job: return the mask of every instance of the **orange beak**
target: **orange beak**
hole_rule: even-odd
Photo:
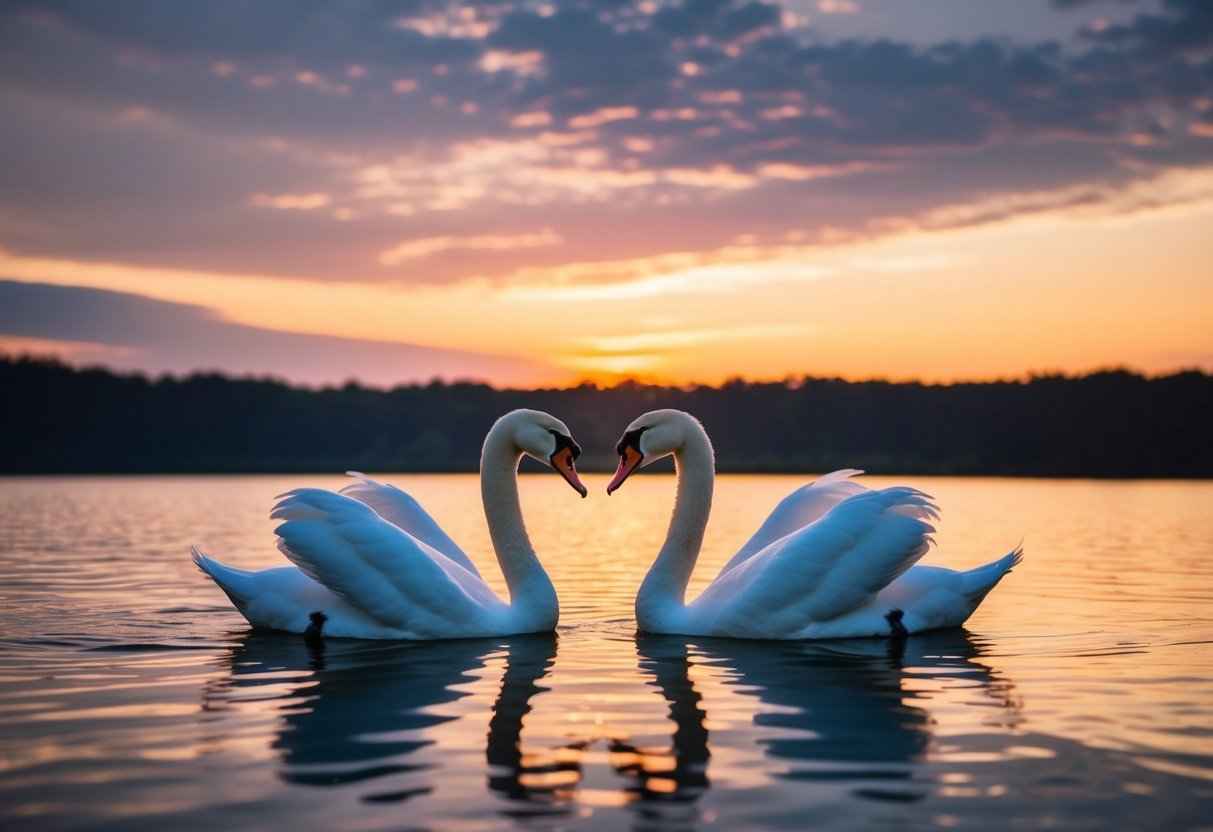
[[[573,451],[570,447],[563,447],[550,457],[550,462],[552,466],[583,498],[587,496],[588,490],[582,483],[575,467]]]
[[[639,466],[645,457],[633,445],[626,445],[620,455],[620,461],[616,473],[607,487],[608,496],[621,485]]]

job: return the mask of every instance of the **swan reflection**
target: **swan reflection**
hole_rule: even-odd
[[[703,696],[690,677],[691,662],[689,645],[685,639],[668,636],[637,636],[638,668],[648,684],[657,688],[668,705],[668,718],[674,727],[667,747],[644,747],[619,738],[611,740],[609,757],[614,771],[633,780],[625,790],[627,803],[637,816],[640,829],[691,829],[699,819],[697,801],[710,787],[707,771],[710,756],[708,718],[703,705]]]
[[[556,656],[556,637],[549,635],[538,635],[525,640],[514,640],[510,646],[498,696],[494,703],[486,745],[486,757],[489,767],[488,787],[511,801],[536,802],[562,811],[575,796],[574,785],[580,781],[582,744],[575,743],[547,752],[536,752],[524,748],[522,737],[523,720],[532,710],[532,697],[548,689],[537,683],[548,675]]]
[[[496,809],[522,825],[550,825],[554,818],[625,806],[637,829],[687,829],[716,812],[700,807],[714,782],[726,785],[721,800],[739,792],[739,783],[779,779],[799,783],[795,791],[759,789],[755,805],[778,824],[809,822],[851,800],[919,801],[937,787],[921,763],[941,745],[936,733],[941,709],[953,708],[948,724],[970,719],[975,727],[1015,725],[1019,713],[1009,685],[981,661],[982,647],[963,631],[912,636],[904,642],[768,642],[644,635],[634,641],[639,682],[658,691],[665,704],[655,743],[652,699],[616,710],[592,726],[570,720],[570,712],[544,696],[546,680],[558,666],[556,637],[551,634],[504,639],[394,643],[332,640],[310,648],[300,637],[252,632],[232,648],[225,674],[205,689],[204,709],[272,713],[276,722],[270,746],[279,759],[278,774],[287,783],[310,787],[352,786],[364,803],[400,803],[428,793],[453,772],[473,774],[484,765],[487,791],[501,800]],[[491,701],[483,744],[465,742],[481,730],[456,721],[481,719]],[[229,741],[239,741],[241,721],[224,723]],[[500,666],[500,685],[494,692],[481,692]],[[619,670],[618,655],[602,654],[603,666]],[[541,742],[525,743],[525,724]]]
[[[636,638],[640,669],[660,688],[669,705],[673,729],[669,754],[675,762],[664,772],[638,772],[640,800],[633,806],[646,821],[673,820],[664,808],[671,801],[694,802],[709,786],[709,715],[718,708],[717,724],[737,723],[750,714],[763,756],[785,761],[786,767],[771,774],[782,779],[850,785],[854,796],[897,801],[918,800],[928,791],[929,783],[914,778],[916,764],[924,760],[935,739],[936,720],[926,706],[929,696],[963,688],[967,708],[987,705],[999,724],[1015,721],[1018,708],[1008,685],[980,660],[981,648],[965,631],[915,635],[902,643],[884,641],[810,642],[754,642],[645,634]]]
[[[488,786],[511,797],[530,798],[552,793],[526,784],[527,764],[519,750],[522,721],[554,660],[558,643],[553,633],[507,639],[406,642],[329,641],[310,646],[297,636],[255,631],[243,637],[229,656],[230,673],[206,691],[204,707],[213,711],[269,701],[281,716],[271,747],[280,755],[279,777],[290,783],[322,787],[376,780],[377,789],[361,796],[367,802],[399,802],[433,790],[427,771],[436,767],[444,749],[434,747],[433,728],[463,717],[455,703],[473,693],[463,688],[481,678],[488,663],[504,656],[506,667],[490,724],[486,754],[492,770]]]

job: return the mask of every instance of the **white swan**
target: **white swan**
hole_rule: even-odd
[[[636,619],[641,632],[768,639],[785,639],[893,636],[963,624],[986,595],[1022,556],[1022,547],[993,562],[966,572],[915,564],[929,549],[937,507],[921,491],[900,486],[873,491],[851,480],[856,470],[837,471],[788,495],[699,597],[686,605],[685,592],[701,547],[711,505],[714,477],[714,454],[705,430],[691,415],[675,410],[657,410],[633,421],[618,443],[619,467],[607,490],[611,494],[635,470],[667,455],[674,455],[678,478],[675,507],[665,541],[636,596]]]
[[[284,494],[270,516],[285,521],[276,528],[279,549],[296,565],[251,572],[223,565],[193,547],[194,562],[219,585],[252,626],[316,635],[318,626],[324,636],[387,639],[425,639],[499,636],[553,630],[558,620],[558,600],[552,583],[536,557],[522,519],[517,483],[517,468],[523,453],[555,468],[583,497],[587,494],[573,463],[581,451],[564,424],[544,412],[518,409],[500,418],[486,435],[481,456],[481,492],[491,538],[512,599],[507,604],[486,584],[469,558],[409,494],[351,471],[358,481],[336,493],[314,488],[299,488]],[[309,618],[317,611],[325,616],[309,629]]]

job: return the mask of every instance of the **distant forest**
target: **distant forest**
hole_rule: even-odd
[[[567,423],[585,452],[578,466],[583,470],[614,470],[614,443],[627,424],[646,410],[669,407],[686,410],[701,419],[714,442],[721,472],[819,472],[852,466],[873,473],[1076,477],[1213,477],[1213,376],[1193,370],[1153,379],[1118,369],[1079,377],[1041,376],[1026,380],[940,385],[804,378],[778,383],[729,382],[719,386],[666,387],[629,383],[610,388],[587,385],[566,389],[502,390],[475,383],[434,383],[379,390],[352,384],[313,391],[272,380],[235,379],[213,374],[153,379],[99,369],[74,369],[51,359],[0,358],[0,473],[342,472],[348,469],[401,472],[476,471],[482,438],[496,417],[519,406],[546,410]]]

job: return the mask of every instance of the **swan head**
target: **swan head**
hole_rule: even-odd
[[[581,453],[581,448],[572,437],[568,428],[561,421],[543,411],[527,410],[517,410],[499,419],[499,424],[504,423],[513,428],[512,434],[515,445],[521,452],[554,469],[584,498],[589,490],[582,484],[574,463]]]
[[[650,411],[635,420],[626,429],[616,446],[616,451],[620,458],[619,466],[607,489],[608,495],[614,492],[634,471],[666,456],[677,453],[684,445],[689,437],[695,435],[706,436],[700,423],[692,416],[682,411],[670,409]]]

